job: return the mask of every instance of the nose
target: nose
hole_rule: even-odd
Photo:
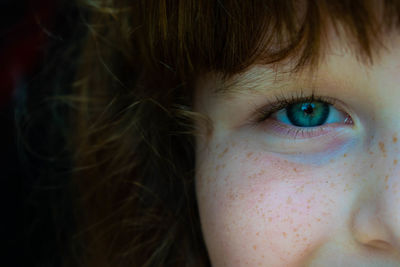
[[[361,189],[353,209],[351,224],[351,228],[355,241],[361,245],[370,248],[390,253],[400,258],[400,195],[398,185],[400,182],[400,171],[395,175],[385,175],[381,178],[377,178],[375,181],[364,185]]]

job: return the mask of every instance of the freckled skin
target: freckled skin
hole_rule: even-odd
[[[338,215],[334,213],[337,201],[334,196],[341,194],[344,200],[347,196],[346,192],[351,192],[351,186],[345,183],[343,177],[336,181],[340,186],[327,179],[321,179],[315,176],[309,167],[282,161],[267,155],[258,155],[264,159],[260,162],[256,162],[247,156],[245,147],[237,141],[237,147],[229,149],[230,153],[226,153],[224,157],[210,158],[211,163],[216,165],[227,164],[229,169],[223,171],[219,170],[210,175],[218,177],[232,177],[228,180],[215,180],[210,186],[200,180],[197,186],[200,198],[204,200],[200,207],[202,211],[206,210],[209,216],[203,220],[203,224],[211,226],[209,230],[209,249],[218,255],[231,255],[231,262],[225,257],[214,259],[214,266],[232,266],[245,255],[253,255],[251,259],[246,258],[250,265],[261,260],[256,254],[261,250],[269,260],[270,266],[278,266],[282,263],[291,264],[288,255],[296,256],[297,260],[294,264],[306,262],[308,253],[318,248],[323,241],[328,238],[326,230],[327,227],[335,228]],[[237,158],[240,163],[232,160],[232,154],[244,154],[244,159]],[[288,166],[293,166],[302,174],[302,178]],[[280,232],[280,238],[266,239],[275,235]],[[245,179],[241,179],[247,172],[253,174]],[[249,227],[249,219],[257,228]],[[270,170],[265,172],[253,172],[261,169]],[[241,193],[244,198],[238,198]],[[318,241],[311,243],[317,237]],[[221,155],[213,152],[209,154]],[[254,246],[260,249],[254,250]],[[245,169],[240,167],[246,165]]]
[[[261,262],[263,266],[312,266],[312,261],[316,255],[329,255],[328,248],[338,237],[346,239],[346,245],[358,250],[361,256],[369,255],[370,251],[360,249],[363,245],[368,246],[371,240],[356,242],[346,238],[345,233],[351,220],[354,212],[349,204],[367,185],[359,184],[357,178],[353,178],[337,173],[335,179],[321,173],[333,175],[336,166],[341,166],[341,160],[336,161],[334,165],[321,166],[316,169],[309,166],[282,160],[267,153],[254,153],[250,158],[246,149],[246,142],[242,143],[237,139],[235,147],[224,147],[216,151],[209,151],[210,157],[205,160],[198,171],[197,190],[200,201],[200,209],[207,246],[214,266],[256,266]],[[393,174],[384,176],[385,190],[392,188]],[[380,248],[375,247],[376,259],[383,259],[383,254],[379,257]],[[210,180],[202,179],[202,173],[215,178]],[[356,170],[349,168],[344,170],[342,166],[342,173],[350,173]],[[375,230],[372,226],[359,235],[366,235],[370,229]],[[342,160],[356,160],[350,155]],[[381,266],[392,266],[392,260]],[[209,166],[222,166],[226,168],[209,168]],[[362,173],[364,166],[360,166],[358,171]],[[341,248],[340,253],[346,253],[345,248]],[[262,160],[254,161],[256,155]],[[233,160],[233,155],[242,155]],[[377,234],[376,237],[386,240]],[[226,151],[221,158],[221,152]],[[367,191],[373,194],[373,190]]]
[[[208,138],[198,138],[196,146],[196,191],[203,234],[211,262],[214,267],[230,266],[364,266],[371,267],[400,266],[400,167],[398,163],[400,147],[397,137],[400,131],[399,103],[400,99],[400,78],[388,69],[397,68],[400,57],[400,48],[383,55],[379,64],[371,68],[361,65],[350,55],[339,52],[330,54],[318,77],[324,77],[324,73],[339,84],[351,81],[356,84],[349,88],[332,87],[331,91],[324,91],[325,95],[333,94],[352,108],[352,117],[355,127],[342,135],[327,135],[320,138],[295,140],[270,134],[265,125],[258,127],[245,127],[255,103],[264,97],[258,93],[244,95],[243,99],[222,104],[210,93],[221,82],[215,77],[207,77],[198,85],[200,89],[196,96],[196,110],[210,117],[214,123],[214,131]],[[400,47],[399,37],[393,47]]]

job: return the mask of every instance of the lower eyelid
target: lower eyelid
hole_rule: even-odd
[[[321,157],[327,156],[330,157],[339,151],[353,144],[357,143],[360,139],[361,128],[354,124],[350,125],[342,124],[331,124],[313,129],[300,128],[300,130],[290,126],[289,127],[274,120],[270,120],[264,125],[259,125],[253,134],[254,145],[257,149],[261,149],[273,153],[277,153],[280,155],[294,155],[295,159],[300,161],[307,160],[315,161],[321,164]]]
[[[320,126],[312,127],[300,127],[288,125],[280,122],[274,119],[270,119],[261,127],[267,132],[282,138],[299,139],[306,139],[313,138],[325,135],[327,135],[333,131],[337,130],[340,128],[352,126],[352,123],[332,123]]]

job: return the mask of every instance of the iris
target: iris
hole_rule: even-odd
[[[320,102],[303,102],[289,105],[286,109],[286,115],[291,124],[300,127],[312,127],[319,126],[325,123],[329,117],[330,109],[330,105],[326,103]]]

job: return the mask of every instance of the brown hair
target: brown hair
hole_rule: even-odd
[[[286,1],[278,0],[182,0],[178,1],[156,0],[119,1],[103,0],[87,0],[82,7],[90,10],[87,40],[81,56],[79,69],[74,86],[74,94],[68,98],[76,107],[72,115],[74,156],[74,182],[79,186],[81,208],[79,237],[84,240],[83,266],[200,266],[209,265],[205,246],[202,238],[194,188],[194,152],[193,121],[196,116],[192,111],[193,83],[199,75],[209,72],[220,72],[227,78],[244,71],[254,64],[272,64],[291,58],[294,71],[308,65],[317,66],[323,49],[328,43],[325,35],[328,26],[332,25],[337,35],[344,33],[359,57],[372,62],[376,48],[384,47],[381,35],[399,25],[400,1],[331,0]],[[377,4],[382,8],[382,13],[375,12]]]

